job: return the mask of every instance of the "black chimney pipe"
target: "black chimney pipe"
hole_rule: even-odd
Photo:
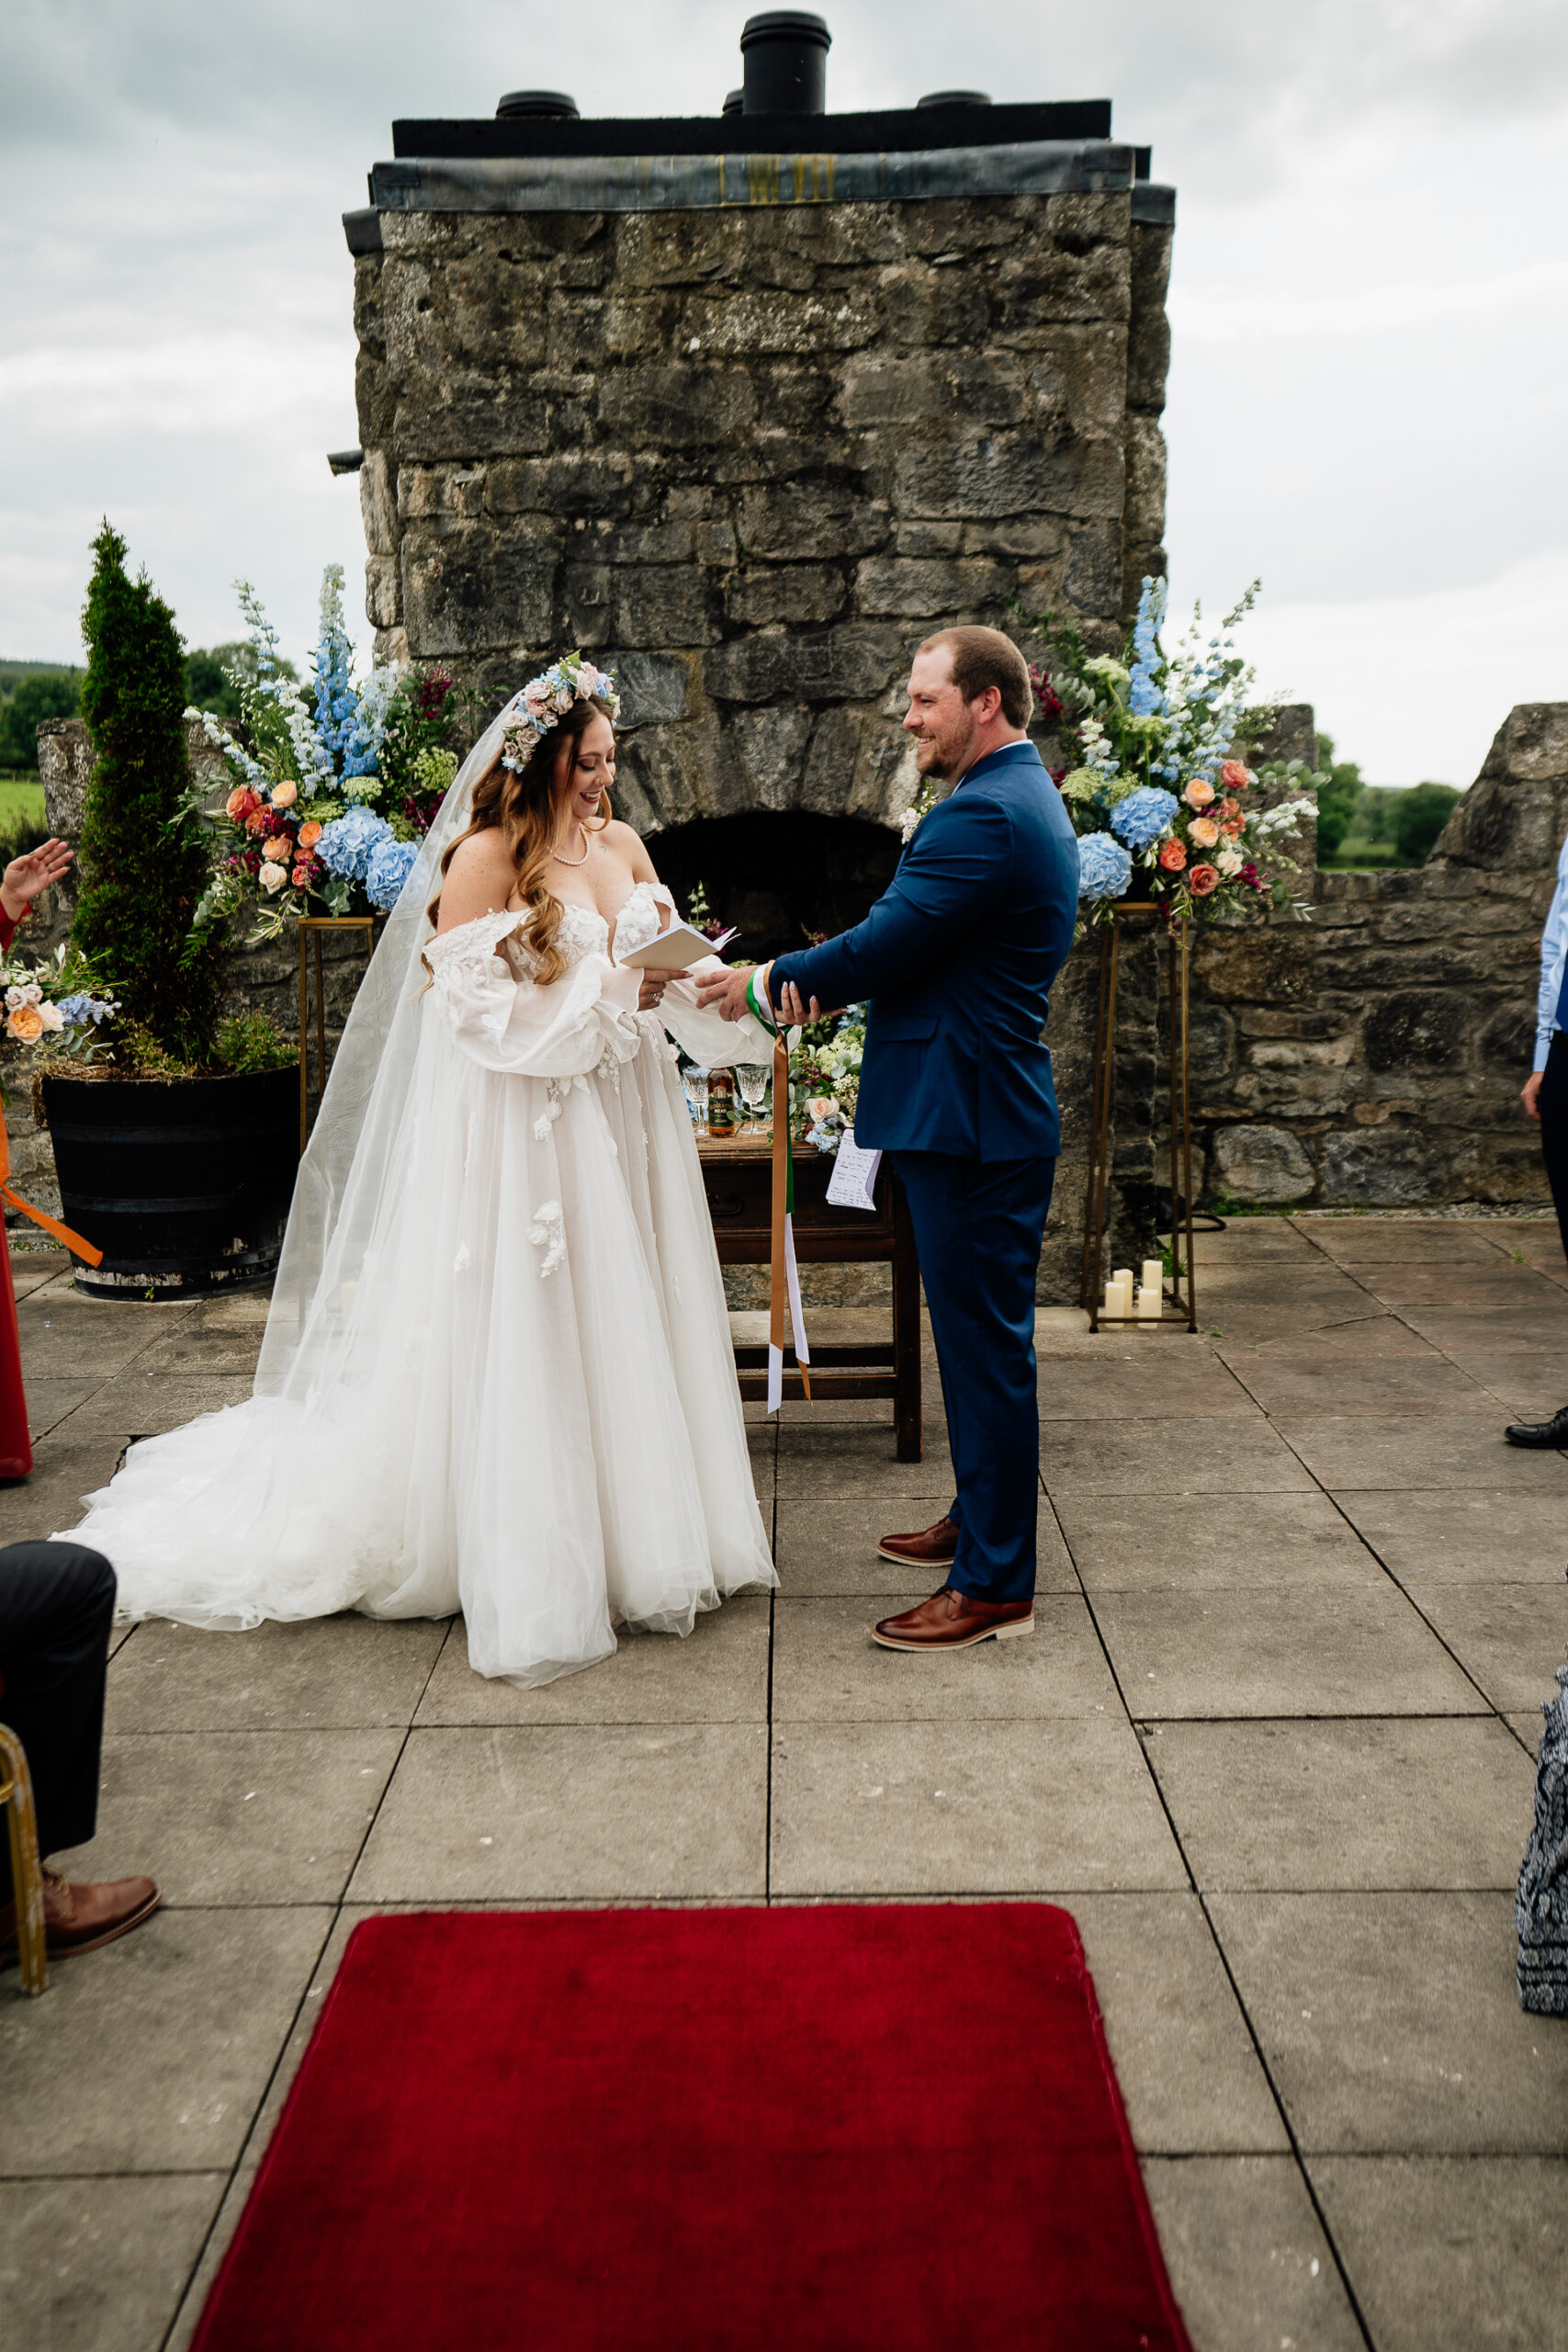
[[[832,39],[825,21],[815,14],[794,10],[774,10],[750,17],[744,27],[740,41],[744,68],[744,114],[749,115],[775,113],[799,115],[824,113],[826,56]]]
[[[496,119],[500,120],[534,119],[579,119],[579,109],[574,99],[567,94],[535,90],[510,92],[502,97],[496,107]]]

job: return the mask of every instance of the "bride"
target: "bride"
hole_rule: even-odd
[[[458,773],[387,927],[353,1010],[298,1182],[252,1399],[137,1445],[70,1537],[102,1549],[117,1566],[121,1611],[229,1631],[354,1608],[382,1617],[465,1615],[472,1666],[529,1688],[611,1656],[616,1623],[683,1634],[727,1593],[776,1582],[753,1490],[721,1283],[694,1139],[665,1026],[702,1059],[767,1058],[772,1039],[696,1010],[692,980],[628,971],[617,960],[669,926],[674,908],[636,832],[610,817],[617,704],[610,677],[570,656],[514,696]]]

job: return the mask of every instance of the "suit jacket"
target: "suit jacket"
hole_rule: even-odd
[[[775,959],[768,985],[775,1005],[786,981],[829,1006],[869,1000],[870,1010],[855,1122],[856,1141],[871,1148],[938,1151],[985,1161],[1057,1155],[1061,1136],[1048,1048],[1043,1043],[1050,988],[1071,945],[1077,908],[1078,851],[1068,816],[1032,743],[1025,740],[987,755],[919,822],[888,889],[860,924],[820,945]]]

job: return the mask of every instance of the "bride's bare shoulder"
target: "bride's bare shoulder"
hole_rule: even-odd
[[[491,911],[501,912],[507,905],[517,876],[514,862],[499,827],[489,827],[460,841],[453,851],[442,884],[437,933],[444,933]]]
[[[640,836],[632,826],[623,820],[612,819],[604,826],[601,837],[604,846],[625,862],[637,878],[654,878],[654,868]]]

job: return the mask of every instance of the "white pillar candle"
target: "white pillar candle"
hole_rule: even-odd
[[[1131,1268],[1115,1269],[1111,1278],[1113,1282],[1124,1287],[1131,1301],[1134,1288],[1134,1277]]]
[[[1163,1288],[1164,1275],[1162,1261],[1145,1258],[1142,1266],[1142,1283],[1145,1287],[1154,1289],[1157,1292]]]
[[[1116,1317],[1123,1312],[1122,1289],[1118,1283],[1111,1279],[1106,1285],[1102,1313],[1105,1317]]]
[[[1140,1319],[1158,1319],[1162,1314],[1163,1299],[1161,1289],[1145,1282],[1139,1289],[1137,1295],[1137,1315]]]

